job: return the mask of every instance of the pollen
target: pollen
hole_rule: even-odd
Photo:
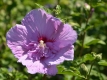
[[[46,45],[43,40],[40,40],[39,47],[44,48]]]

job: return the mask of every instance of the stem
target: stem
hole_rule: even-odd
[[[45,73],[42,79],[42,80],[46,80],[46,75]]]
[[[75,80],[75,76],[74,75],[71,79],[71,80]]]
[[[87,27],[89,19],[92,17],[93,12],[93,8],[91,6],[91,9],[90,9],[88,17],[86,19],[86,27]],[[80,53],[79,57],[82,55],[84,47],[83,46],[84,46],[84,42],[86,31],[84,31],[82,37],[83,41],[82,39],[82,47]]]
[[[84,32],[83,35],[82,46],[82,48],[81,48],[79,57],[82,55],[84,47],[83,48],[84,44],[85,36],[86,32]]]
[[[101,80],[105,80],[104,79],[101,74],[100,71],[100,70],[99,66],[100,67],[98,64],[98,68],[97,66],[99,73],[100,78],[101,76]]]
[[[82,36],[82,40],[83,38],[82,42],[82,46],[79,57],[82,55],[84,47],[83,48],[84,44],[85,36],[86,33],[85,30]],[[89,16],[86,20],[86,28],[88,23],[89,18]]]
[[[90,75],[92,68],[94,64],[94,61],[91,65],[89,72],[87,79],[88,80],[90,79]]]
[[[61,0],[57,0],[57,4],[59,5],[60,1]]]

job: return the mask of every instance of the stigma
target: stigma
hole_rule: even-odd
[[[46,45],[43,40],[40,40],[39,45],[40,48],[45,48],[46,46]]]

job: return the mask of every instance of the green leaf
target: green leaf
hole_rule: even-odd
[[[107,61],[103,60],[102,60],[98,62],[98,64],[103,66],[107,66]]]
[[[62,13],[61,12],[61,8],[58,4],[56,7],[56,14]]]
[[[35,3],[38,8],[45,8],[43,6],[37,3]]]
[[[64,69],[65,71],[65,67],[60,65],[58,67],[57,65],[58,73],[59,74],[61,74]]]
[[[70,67],[70,69],[66,69],[65,67],[61,66],[57,66],[58,70],[58,74],[66,74],[79,77],[84,78],[80,73],[79,70],[73,67]]]
[[[89,61],[93,61],[95,59],[93,55],[88,53],[89,54],[84,55],[83,60],[83,62]]]
[[[55,14],[55,16],[59,17],[59,15],[61,12],[61,8],[58,4],[55,9],[53,11]]]
[[[37,3],[35,3],[37,7],[45,10],[46,12],[51,13],[52,11],[50,9],[43,6]]]
[[[98,43],[103,45],[107,44],[105,42],[99,39],[94,38],[89,36],[86,36],[84,42],[84,47],[87,48],[90,46],[88,45],[97,44],[98,44]]]

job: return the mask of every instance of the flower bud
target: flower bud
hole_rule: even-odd
[[[96,55],[96,60],[99,61],[102,59],[102,54],[101,53]]]
[[[90,8],[91,8],[89,4],[85,3],[84,5],[86,10],[90,10]]]
[[[94,58],[94,60],[99,61],[102,59],[102,53],[98,54],[97,54],[93,52],[92,53],[92,54]]]
[[[80,67],[80,73],[85,76],[88,74],[88,69],[85,64],[81,64]]]

